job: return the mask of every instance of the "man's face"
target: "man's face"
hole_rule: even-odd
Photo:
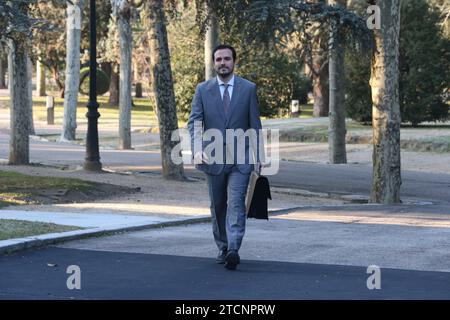
[[[232,74],[234,70],[234,65],[235,63],[233,59],[232,51],[229,49],[220,49],[215,52],[214,57],[214,68],[216,72],[220,77],[225,78]]]

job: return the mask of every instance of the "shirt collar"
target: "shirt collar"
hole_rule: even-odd
[[[234,86],[234,82],[235,78],[234,73],[232,77],[229,81],[228,84],[230,86]],[[220,86],[225,83],[217,76],[217,78],[219,86]]]

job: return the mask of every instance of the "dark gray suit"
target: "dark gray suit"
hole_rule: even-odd
[[[201,141],[201,132],[195,130],[194,122],[201,121],[203,131],[210,129],[217,129],[223,136],[223,152],[220,160],[213,163],[196,164],[196,168],[206,173],[211,203],[212,224],[214,237],[219,250],[239,250],[245,231],[245,199],[250,174],[254,167],[252,160],[261,161],[258,150],[252,147],[248,139],[233,138],[234,143],[227,144],[226,129],[241,129],[245,131],[249,129],[255,129],[258,140],[261,127],[258,101],[255,84],[235,75],[232,97],[229,110],[226,115],[224,110],[218,82],[216,77],[202,83],[197,86],[192,105],[192,110],[188,122],[188,126],[191,137],[193,156],[199,147],[204,151],[212,141]],[[238,160],[238,148],[245,146],[244,162]],[[262,146],[262,140],[254,146]]]

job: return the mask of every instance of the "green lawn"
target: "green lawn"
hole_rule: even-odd
[[[19,238],[39,235],[43,234],[61,232],[85,229],[80,227],[60,225],[51,223],[37,222],[19,220],[5,219],[0,219],[0,240]]]
[[[26,175],[14,172],[0,171],[0,208],[10,205],[15,205],[35,203],[33,199],[37,196],[41,195],[43,191],[49,192],[54,189],[56,194],[58,190],[71,191],[88,191],[95,188],[95,184],[77,179],[62,178],[39,176],[34,176]]]
[[[134,105],[132,108],[132,114],[131,118],[132,126],[155,127],[158,123],[156,115],[153,109],[153,103],[147,98],[133,98]],[[117,126],[117,120],[119,117],[119,110],[118,106],[111,106],[109,105],[107,96],[99,96],[98,98],[100,118],[99,119],[99,124],[109,126]],[[33,97],[33,116],[35,120],[42,121],[46,121],[47,117],[46,97]],[[87,122],[86,114],[87,110],[88,97],[80,94],[79,98],[77,112],[77,125],[85,125]],[[64,103],[64,99],[55,97],[55,106],[54,117],[56,125],[62,125],[63,115],[64,111],[63,107]],[[0,101],[4,101],[6,105],[9,101],[9,97],[0,97]],[[179,119],[179,126],[182,127],[185,125],[185,121]]]
[[[86,190],[93,187],[93,183],[77,179],[67,178],[52,177],[40,176],[34,176],[13,172],[4,171],[0,170],[0,194],[5,192],[9,192],[12,190],[19,190],[27,189],[25,190],[34,189],[39,190],[53,188],[62,188],[82,190]]]
[[[132,126],[157,127],[158,121],[154,111],[153,102],[148,98],[133,98],[134,105],[132,109]],[[118,106],[111,106],[109,105],[107,96],[98,96],[99,110],[101,116],[99,120],[99,125],[106,125],[117,126],[117,120],[119,116],[119,111]],[[46,121],[47,117],[46,97],[33,97],[33,116],[35,120],[42,121]],[[86,115],[87,109],[88,97],[80,94],[79,99],[77,113],[77,122],[79,125],[83,125],[87,123]],[[62,125],[63,115],[63,109],[64,99],[62,98],[55,97],[55,110],[54,114],[55,118],[55,124]],[[300,117],[305,119],[313,117],[313,104],[308,104],[306,105],[301,105],[301,112]],[[181,128],[186,126],[186,121],[179,116],[178,126]],[[0,101],[4,101],[6,105],[9,101],[9,97],[0,97]]]
[[[313,104],[307,104],[305,105],[301,105],[300,108],[301,111],[300,118],[313,118]]]

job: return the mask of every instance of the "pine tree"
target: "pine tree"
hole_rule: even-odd
[[[449,107],[444,101],[442,96],[450,81],[450,40],[443,37],[439,24],[440,20],[439,12],[431,7],[425,0],[403,1],[401,19],[400,58],[400,102],[403,122],[409,122],[414,126],[425,121],[431,121],[446,120],[449,116]]]

